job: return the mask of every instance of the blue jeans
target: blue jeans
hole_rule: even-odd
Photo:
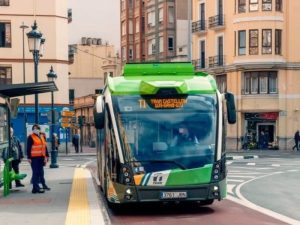
[[[39,190],[40,188],[39,184],[40,182],[43,186],[44,187],[46,186],[44,176],[44,167],[43,169],[44,163],[44,157],[35,157],[31,159],[32,177],[33,190]]]

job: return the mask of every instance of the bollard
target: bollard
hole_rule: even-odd
[[[10,183],[14,180],[20,180],[24,179],[27,175],[28,174],[16,174],[12,169],[10,165],[10,164],[13,159],[14,158],[8,158],[10,159],[6,160],[5,165],[3,171],[3,180],[4,190],[3,194],[4,196],[8,196],[10,193]]]

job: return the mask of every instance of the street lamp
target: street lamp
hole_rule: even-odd
[[[34,25],[32,26],[32,30],[28,33],[27,34],[29,47],[30,53],[31,51],[33,55],[34,65],[34,69],[35,83],[39,82],[38,81],[38,65],[40,56],[40,50],[43,50],[43,47],[45,40],[46,39],[42,38],[42,33],[37,30],[37,25],[36,21],[34,21]],[[35,94],[35,123],[38,124],[39,122],[38,103],[38,94]]]
[[[54,98],[53,91],[51,91],[51,161],[50,168],[58,168],[57,161],[57,151],[55,148],[55,140],[53,135],[54,133],[55,116],[54,111]],[[48,81],[54,82],[57,77],[57,74],[54,72],[53,67],[52,65],[51,68],[48,74],[47,73]]]
[[[23,49],[23,82],[25,85],[25,37],[24,39],[25,35],[25,29],[29,28],[28,26],[24,24],[24,21],[20,27],[22,30],[22,41],[23,47],[22,45]],[[23,107],[24,111],[24,141],[26,147],[27,145],[27,130],[26,126],[27,122],[26,106],[26,96],[24,95],[23,99],[24,105],[24,109]]]

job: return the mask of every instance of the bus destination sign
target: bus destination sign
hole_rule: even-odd
[[[150,98],[152,99],[143,100],[145,99],[139,100],[140,109],[141,108],[146,108],[146,101],[150,106],[151,107],[157,109],[166,109],[181,108],[187,103],[187,99],[181,98]]]

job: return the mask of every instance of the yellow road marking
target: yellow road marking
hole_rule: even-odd
[[[84,225],[91,224],[91,220],[90,209],[88,200],[87,187],[87,170],[86,170],[82,168],[76,168],[74,174],[72,188],[69,203],[68,210],[66,218],[65,225]]]

